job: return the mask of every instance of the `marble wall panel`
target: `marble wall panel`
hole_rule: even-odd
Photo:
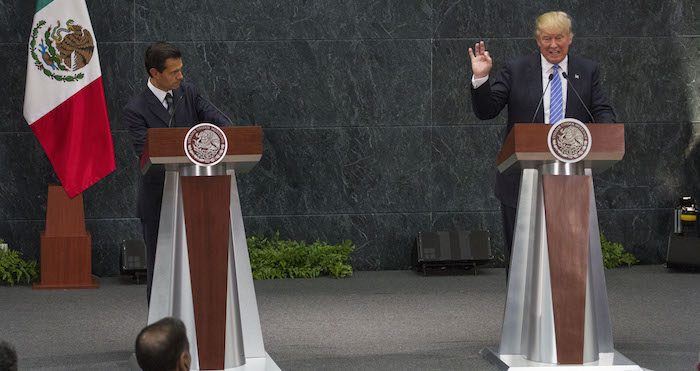
[[[419,231],[430,230],[430,215],[425,213],[392,213],[390,214],[339,214],[296,216],[270,216],[262,217],[252,216],[244,218],[246,234],[261,233],[270,236],[279,230],[281,239],[289,238],[311,242],[316,240],[327,241],[331,243],[338,243],[347,239],[351,239],[356,247],[352,255],[352,266],[358,270],[386,270],[407,269],[414,264],[413,258],[415,251],[415,239]]]
[[[264,129],[263,159],[250,174],[242,174],[239,178],[243,215],[280,215],[358,213],[406,212],[427,211],[430,207],[430,165],[431,153],[429,128],[394,128],[285,129]]]
[[[618,122],[631,123],[644,123],[651,122],[672,123],[694,121],[700,121],[700,83],[700,40],[696,37],[679,37],[654,39],[642,38],[588,39],[575,40],[571,48],[571,53],[581,54],[598,62],[601,69],[601,77],[611,105],[615,110]]]
[[[698,148],[693,146],[693,126],[689,123],[665,123],[663,124],[644,124],[626,125],[625,132],[626,151],[623,160],[601,174],[593,175],[596,193],[596,201],[599,209],[651,209],[675,207],[681,195],[698,195],[700,174],[698,170]]]
[[[40,255],[40,231],[44,230],[45,226],[45,221],[27,220],[3,220],[0,220],[0,237],[8,244],[10,249],[20,251],[22,260],[35,260],[39,261]]]
[[[104,218],[98,219],[86,220],[86,228],[91,235],[92,241],[92,273],[98,276],[115,276],[119,275],[119,256],[122,240],[141,239],[141,224],[139,220],[134,218],[110,219]]]
[[[27,45],[32,26],[32,22],[35,11],[35,2],[31,1],[0,0],[0,20],[1,24],[5,25],[3,32],[0,32],[0,44],[11,43],[21,43],[23,51]]]
[[[0,44],[0,63],[3,67],[4,71],[0,76],[0,84],[3,88],[2,100],[0,99],[0,127],[0,132],[31,132],[23,116],[24,88],[25,88],[27,61],[27,47],[23,44]]]
[[[203,96],[222,110],[236,123],[256,124],[266,127],[392,126],[427,125],[430,121],[430,41],[408,40],[381,41],[302,41],[280,42],[219,42],[177,43],[183,52],[185,78],[199,87]],[[135,53],[136,65],[142,64],[142,51]],[[146,86],[146,76],[139,73],[140,85]],[[144,50],[148,45],[144,43],[138,46]]]
[[[573,18],[575,35],[587,37],[625,37],[631,35],[646,37],[651,37],[696,34],[700,31],[700,5],[694,0],[675,0],[661,3],[627,0],[614,2],[601,0],[583,2],[574,0],[520,1],[511,1],[465,0],[449,1],[435,0],[434,5],[435,23],[434,38],[488,37],[507,38],[516,38],[529,37],[533,34],[535,19],[543,13],[554,10],[561,10],[566,12]]]
[[[692,133],[689,137],[686,137],[683,143],[685,147],[683,153],[683,158],[686,164],[684,168],[686,179],[694,189],[690,187],[687,189],[682,189],[681,191],[691,193],[700,203],[700,123],[695,123],[690,126]]]
[[[98,42],[98,46],[101,50],[103,43],[110,42],[133,41],[135,36],[136,31],[134,25],[135,9],[134,0],[114,0],[110,1],[92,0],[86,0],[86,5],[89,12],[94,32],[94,35]]]
[[[13,133],[0,133],[0,173],[2,177],[0,184],[0,220],[45,220],[46,213],[47,183],[58,183],[52,167],[38,141],[33,133]]]
[[[673,230],[673,209],[629,209],[627,210],[599,210],[598,214],[601,233],[611,242],[621,243],[626,251],[632,253],[643,264],[659,264],[665,262],[669,237]]]
[[[139,83],[140,79],[136,78],[135,71],[137,66],[143,69],[143,52],[139,53],[140,61],[137,65],[134,55],[134,46],[127,43],[117,43],[105,42],[99,44],[100,61],[104,91],[110,124],[111,130],[128,130],[122,118],[123,112],[123,108],[135,94],[146,87],[145,79],[142,86]]]
[[[433,160],[431,189],[432,199],[431,210],[435,212],[497,210],[500,206],[500,202],[494,197],[494,190],[496,171],[496,158],[502,141],[502,130],[494,125],[468,125],[455,127],[438,126],[433,128]]]
[[[307,1],[295,0],[284,2],[273,0],[249,0],[223,3],[215,0],[191,2],[170,0],[166,1],[135,0],[136,16],[135,24],[137,41],[161,39],[180,40],[235,40],[362,39],[430,38],[432,8],[430,0],[425,0],[406,2],[398,0]]]

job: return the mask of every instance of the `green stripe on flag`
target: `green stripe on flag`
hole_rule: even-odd
[[[37,0],[36,5],[36,9],[35,13],[39,12],[42,9],[53,1],[55,0]]]

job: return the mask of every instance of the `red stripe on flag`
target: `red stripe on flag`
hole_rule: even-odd
[[[44,149],[57,175],[68,195],[72,198],[80,193],[116,169],[112,138],[103,90],[102,78],[100,77],[91,83],[30,126]]]

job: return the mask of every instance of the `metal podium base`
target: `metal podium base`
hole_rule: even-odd
[[[282,371],[279,367],[266,352],[265,354],[266,358],[255,358],[251,357],[246,359],[246,363],[243,365],[238,367],[226,369],[220,371]],[[141,371],[141,369],[138,365],[135,354],[132,354],[129,360],[129,371]]]
[[[530,361],[519,355],[505,355],[501,356],[498,352],[489,348],[485,348],[480,352],[481,356],[502,371],[527,371],[550,370],[554,368],[566,370],[587,371],[598,371],[602,370],[611,371],[643,371],[640,367],[617,351],[613,353],[600,353],[598,361],[578,365],[560,364],[549,364]]]

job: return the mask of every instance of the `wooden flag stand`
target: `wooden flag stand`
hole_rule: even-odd
[[[97,278],[91,274],[91,237],[85,228],[85,224],[82,193],[71,199],[60,185],[49,185],[47,206],[46,229],[40,233],[41,247],[40,257],[41,271],[41,281],[34,284],[34,289],[79,289],[98,288]]]

